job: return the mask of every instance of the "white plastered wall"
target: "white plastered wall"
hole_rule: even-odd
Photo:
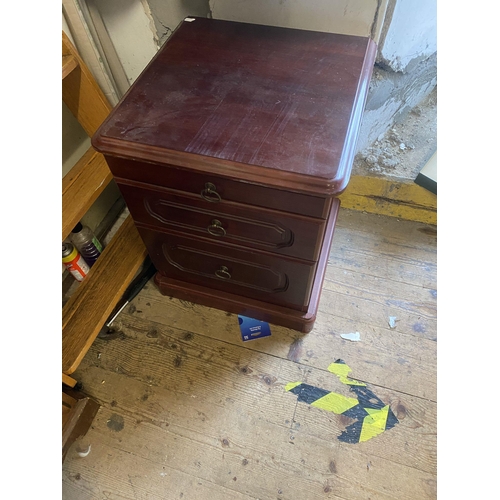
[[[158,45],[155,39],[156,33],[147,2],[138,0],[92,0],[99,11],[107,31],[112,41],[117,54],[121,62],[129,83],[133,83],[158,50]]]
[[[209,0],[210,6],[213,18],[218,19],[311,30],[363,36],[370,36],[374,22],[378,4],[378,0],[242,0],[238,1],[230,0]]]
[[[411,68],[412,62],[425,59],[437,51],[437,0],[397,0],[394,5],[394,9],[387,27],[387,31],[380,49],[380,57],[383,62],[394,71],[404,72]]]

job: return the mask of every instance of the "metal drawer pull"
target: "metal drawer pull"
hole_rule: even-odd
[[[231,274],[229,272],[228,268],[225,266],[220,266],[220,268],[219,269],[215,271],[215,275],[219,278],[224,279],[229,279],[231,278]]]
[[[217,193],[215,185],[209,182],[205,184],[205,189],[201,191],[201,196],[206,200],[210,202],[220,202],[221,200],[221,196]]]
[[[226,230],[222,227],[222,223],[219,220],[215,219],[211,221],[211,225],[207,227],[208,232],[213,236],[222,237],[226,235]]]

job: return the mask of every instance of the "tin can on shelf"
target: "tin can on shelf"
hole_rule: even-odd
[[[77,281],[82,281],[87,275],[90,270],[88,265],[80,254],[74,246],[71,243],[65,242],[62,245],[62,261],[68,270]]]

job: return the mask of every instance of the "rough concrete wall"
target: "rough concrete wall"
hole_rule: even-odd
[[[390,0],[379,44],[379,50],[377,63],[387,69],[397,72],[409,72],[415,69],[419,63],[436,53],[437,49],[437,0]]]
[[[408,112],[432,92],[437,83],[437,57],[435,52],[432,56],[418,63],[411,72],[399,73],[376,66],[374,70],[357,145],[357,151],[364,150],[394,125],[404,119]]]
[[[209,0],[210,7],[213,18],[218,19],[311,30],[365,36],[370,36],[374,22],[379,0],[240,0]]]
[[[373,74],[358,141],[358,151],[363,150],[379,138],[395,124],[403,120],[409,111],[429,95],[437,85],[437,59],[436,0],[389,0],[380,36],[378,53],[375,70]]]

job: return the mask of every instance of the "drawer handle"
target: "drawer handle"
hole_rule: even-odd
[[[220,268],[219,269],[215,271],[215,275],[219,278],[224,279],[229,279],[231,278],[231,274],[229,272],[228,268],[225,266],[220,266]]]
[[[211,235],[219,237],[222,237],[226,235],[226,230],[222,227],[222,223],[219,220],[215,219],[211,221],[211,224],[212,225],[208,226],[207,230]]]
[[[207,201],[216,203],[221,201],[221,196],[217,193],[215,185],[209,182],[205,184],[205,189],[201,191],[201,196]]]

